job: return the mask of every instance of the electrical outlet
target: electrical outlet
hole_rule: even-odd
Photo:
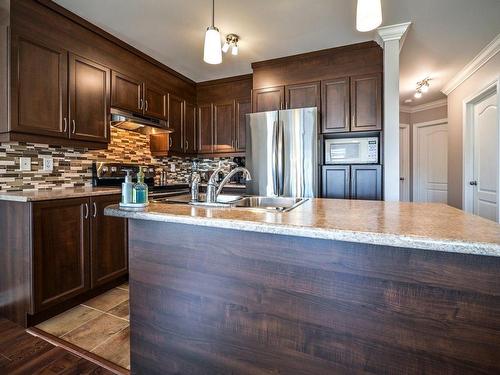
[[[27,157],[20,157],[19,159],[20,167],[20,171],[31,171],[31,158]]]
[[[174,164],[170,164],[170,170],[171,172],[175,172],[176,170],[176,165]]]
[[[54,171],[53,170],[53,158],[49,157],[45,157],[41,160],[43,160],[43,171],[50,172]]]

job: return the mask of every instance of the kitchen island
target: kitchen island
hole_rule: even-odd
[[[107,215],[129,218],[131,338],[131,373],[166,374],[345,374],[361,373],[384,374],[456,374],[499,373],[500,367],[500,225],[465,213],[445,205],[338,200],[312,199],[289,212],[279,213],[258,210],[201,208],[187,205],[154,203],[142,212],[127,211],[111,205],[104,211]]]

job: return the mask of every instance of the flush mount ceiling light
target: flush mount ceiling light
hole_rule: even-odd
[[[203,58],[206,63],[213,64],[219,64],[222,62],[221,41],[219,30],[214,25],[215,1],[216,0],[212,0],[212,21],[211,26],[208,27],[205,35],[204,50],[204,56]]]
[[[430,83],[431,78],[428,77],[424,79],[418,82],[417,81],[416,90],[414,97],[418,99],[422,97],[423,93],[425,93],[429,91],[430,85],[429,81]]]
[[[226,40],[222,48],[223,53],[227,53],[230,47],[232,46],[232,55],[238,55],[238,43],[239,39],[238,35],[234,34],[229,34],[226,36]]]
[[[382,15],[381,4],[380,0],[357,0],[357,8],[356,25],[356,29],[361,32],[365,32],[373,30],[380,26],[382,22]]]

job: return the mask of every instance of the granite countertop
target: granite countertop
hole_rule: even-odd
[[[311,199],[289,212],[279,213],[240,208],[208,208],[179,204],[151,203],[147,209],[139,211],[132,211],[121,209],[115,204],[104,209],[107,215],[134,219],[169,222],[259,232],[381,245],[492,256],[500,256],[500,224],[470,214],[443,204],[319,199]]]
[[[121,189],[114,187],[77,187],[73,188],[63,188],[48,190],[31,190],[27,191],[5,192],[0,191],[0,201],[9,201],[26,202],[73,198],[92,196],[117,194],[121,194]]]

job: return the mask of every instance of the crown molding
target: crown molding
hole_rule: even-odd
[[[442,107],[447,105],[447,100],[445,97],[444,99],[440,99],[432,102],[426,103],[416,106],[407,106],[401,105],[400,108],[400,112],[409,113],[414,113],[432,109]]]
[[[407,32],[411,24],[411,22],[402,23],[393,25],[383,26],[376,29],[375,41],[383,48],[385,42],[389,41],[398,40],[400,41],[400,51],[402,47],[406,38]]]
[[[452,92],[473,74],[477,71],[484,65],[500,51],[500,34],[498,34],[478,55],[473,58],[471,62],[466,65],[460,72],[447,83],[441,91],[448,96]]]

